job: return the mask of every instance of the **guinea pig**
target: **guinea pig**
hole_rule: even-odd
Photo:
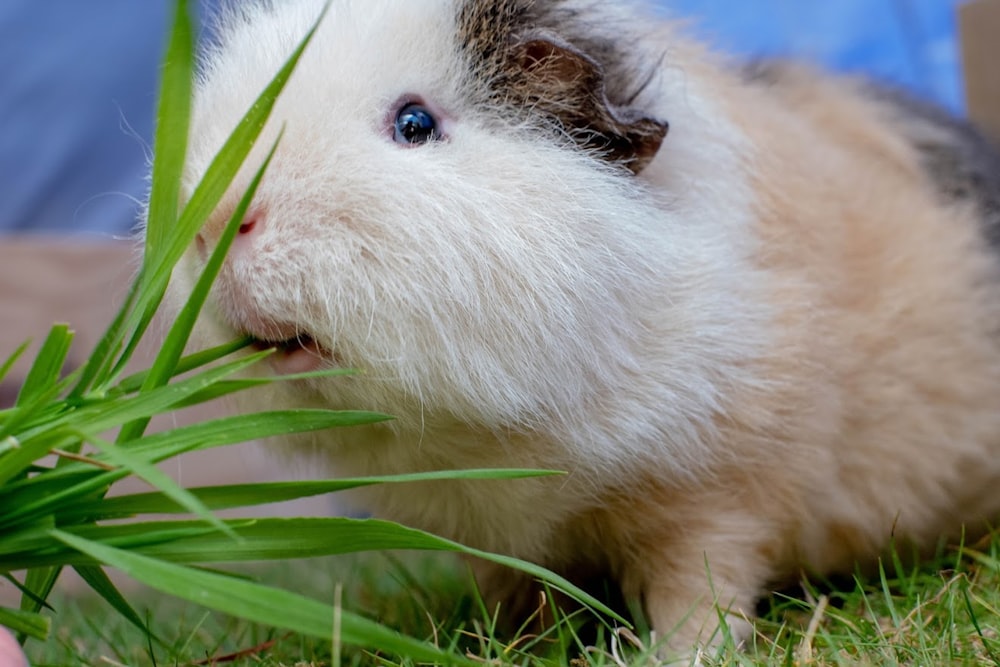
[[[176,271],[171,298],[182,300],[263,156],[283,128],[277,151],[215,285],[198,334],[208,344],[246,334],[278,349],[268,373],[349,367],[359,374],[279,383],[254,399],[262,406],[370,409],[395,416],[386,424],[326,432],[293,442],[345,476],[464,468],[526,468],[565,471],[563,476],[499,482],[463,481],[370,487],[357,498],[370,512],[480,548],[533,561],[575,580],[605,575],[641,607],[667,651],[686,652],[717,640],[724,621],[737,641],[750,634],[756,600],[771,587],[808,573],[831,574],[875,561],[893,541],[926,550],[943,538],[982,533],[1000,508],[1000,159],[973,129],[905,95],[785,63],[736,64],[701,47],[677,26],[632,3],[585,0],[333,0],[241,174]],[[188,194],[242,114],[321,14],[323,0],[287,0],[224,12],[219,42],[207,52],[197,87],[183,189]],[[516,614],[527,581],[480,563],[474,566],[485,597]]]

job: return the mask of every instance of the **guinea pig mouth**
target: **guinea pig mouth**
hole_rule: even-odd
[[[274,341],[255,338],[252,342],[252,347],[259,350],[275,349],[276,351],[268,360],[275,371],[281,374],[291,374],[304,373],[317,370],[326,362],[335,360],[335,355],[326,350],[311,336],[307,334],[299,334],[285,340]]]

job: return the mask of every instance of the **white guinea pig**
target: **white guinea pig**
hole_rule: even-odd
[[[657,634],[683,652],[717,635],[720,605],[738,639],[749,632],[755,601],[770,585],[795,579],[802,570],[830,574],[876,558],[893,537],[925,548],[961,531],[980,532],[1000,509],[1000,162],[974,131],[900,95],[788,65],[736,66],[710,54],[668,24],[627,3],[583,0],[334,0],[242,174],[187,256],[172,285],[181,300],[264,153],[283,125],[284,137],[221,273],[200,331],[206,343],[248,334],[283,348],[271,366],[276,372],[336,367],[361,369],[361,375],[279,384],[258,400],[267,405],[372,409],[398,417],[389,424],[321,433],[306,443],[340,475],[361,475],[492,466],[565,470],[566,476],[502,482],[459,482],[370,488],[360,498],[371,512],[482,548],[534,561],[572,578],[606,574],[642,605]],[[320,14],[323,0],[291,0],[227,13],[197,89],[185,186],[189,193],[230,130]],[[477,564],[484,594],[514,610],[524,582]]]

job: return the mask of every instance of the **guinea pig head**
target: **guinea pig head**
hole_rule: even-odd
[[[197,273],[270,144],[282,132],[280,143],[214,287],[203,330],[214,339],[246,334],[281,348],[271,361],[278,373],[342,366],[361,370],[358,376],[291,383],[289,393],[311,392],[334,406],[387,410],[403,419],[436,415],[491,427],[517,428],[582,410],[586,389],[636,364],[643,294],[660,279],[654,243],[643,230],[654,206],[635,176],[655,157],[668,125],[631,104],[643,85],[626,58],[604,43],[560,33],[559,2],[367,0],[363,3],[333,2],[277,103],[269,124],[233,186],[184,259],[186,275]],[[247,10],[224,19],[221,42],[208,54],[196,94],[185,186],[189,192],[240,117],[318,17],[322,2],[307,0]],[[190,277],[174,281],[181,293]]]

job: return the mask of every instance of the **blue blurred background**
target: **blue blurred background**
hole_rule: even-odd
[[[959,0],[672,0],[660,0],[660,4],[670,16],[695,18],[695,32],[719,48],[736,54],[787,56],[808,60],[845,72],[864,73],[900,84],[957,112],[963,111],[963,91],[961,83],[956,14]]]
[[[134,223],[145,188],[146,159],[151,141],[158,64],[167,27],[169,3],[164,0],[1,0],[0,5],[0,231],[75,233],[98,237],[126,236]],[[663,13],[696,21],[694,31],[721,50],[748,56],[771,55],[800,57],[842,71],[867,74],[898,83],[957,112],[963,111],[955,16],[958,0],[668,0],[659,0]]]

